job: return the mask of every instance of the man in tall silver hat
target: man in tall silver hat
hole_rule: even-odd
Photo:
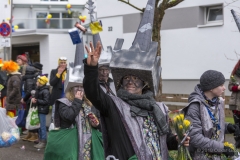
[[[87,97],[100,112],[104,119],[105,123],[101,123],[104,142],[105,157],[112,155],[121,160],[137,160],[153,160],[159,159],[164,160],[168,160],[168,149],[177,149],[178,142],[175,135],[172,134],[168,124],[167,106],[162,103],[155,101],[153,97],[157,91],[160,75],[159,58],[157,55],[157,42],[152,42],[151,37],[154,12],[155,0],[149,0],[144,13],[132,47],[128,50],[122,50],[120,45],[114,48],[115,52],[112,57],[110,64],[112,71],[114,81],[117,88],[117,96],[112,96],[104,93],[100,86],[98,79],[98,62],[101,52],[101,45],[100,41],[94,49],[92,42],[90,44],[91,50],[87,47],[85,47],[88,53],[88,58],[84,60],[84,73],[85,75],[83,85]],[[189,138],[188,136],[184,142],[185,147],[189,145]]]
[[[110,94],[115,96],[116,95],[116,91],[113,79],[110,77],[111,73],[111,70],[109,66],[110,64],[111,57],[111,53],[107,52],[106,53],[103,49],[101,53],[101,55],[98,62],[98,74],[99,82],[101,87],[105,93]]]

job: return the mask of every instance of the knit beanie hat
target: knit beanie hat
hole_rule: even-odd
[[[18,54],[17,59],[21,59],[22,61],[26,63],[28,61],[26,56],[24,55],[19,55]]]
[[[38,62],[35,62],[31,65],[34,67],[40,70],[42,70],[43,65],[42,64]]]
[[[43,76],[38,76],[38,77],[37,81],[42,85],[44,85],[48,83],[48,79],[45,75]]]
[[[215,88],[223,84],[224,84],[225,80],[225,79],[224,75],[220,72],[213,70],[209,70],[205,72],[204,72],[200,78],[200,83],[202,91],[210,91],[210,90]]]

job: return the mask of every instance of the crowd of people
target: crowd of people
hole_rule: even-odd
[[[36,143],[33,147],[40,149],[45,148],[44,160],[103,160],[111,157],[120,160],[169,160],[169,150],[178,150],[181,145],[187,147],[193,160],[221,160],[223,156],[232,158],[235,154],[234,149],[225,145],[225,134],[233,134],[236,142],[235,147],[240,149],[240,97],[239,93],[240,87],[240,59],[233,69],[228,87],[232,94],[228,107],[233,111],[234,124],[226,123],[224,110],[225,106],[224,99],[221,97],[225,90],[225,77],[221,72],[213,70],[207,70],[200,77],[200,83],[196,85],[189,97],[189,104],[180,111],[192,126],[188,134],[184,134],[185,138],[180,140],[178,136],[171,130],[168,107],[162,102],[158,102],[154,99],[156,95],[156,90],[160,77],[158,73],[160,66],[158,65],[159,57],[156,52],[158,43],[151,41],[152,29],[138,30],[132,46],[129,50],[123,50],[117,45],[114,53],[110,59],[103,48],[99,34],[93,34],[93,43],[85,47],[88,56],[84,59],[84,47],[82,43],[76,44],[76,50],[74,62],[67,65],[67,57],[59,57],[57,68],[51,70],[49,79],[47,74],[42,73],[43,65],[37,61],[33,63],[24,55],[18,55],[16,61],[1,61],[0,82],[4,87],[1,91],[1,99],[2,107],[6,108],[8,117],[16,117],[19,110],[25,109],[27,115],[31,107],[37,107],[40,126],[39,129],[27,129],[20,126],[22,133],[26,133],[22,140]],[[154,0],[149,0],[140,25],[152,25],[154,13]],[[46,124],[46,116],[49,112],[50,105],[52,108],[52,119],[53,127],[47,133]],[[91,15],[91,22],[97,21]],[[84,28],[80,23],[77,28]]]
[[[84,80],[65,90],[65,82],[67,74],[67,59],[61,56],[58,61],[58,67],[51,71],[49,84],[52,86],[51,96],[48,84],[48,74],[42,74],[43,65],[38,62],[30,64],[26,56],[22,55],[17,56],[16,62],[10,61],[6,61],[1,64],[0,79],[4,88],[1,92],[2,107],[6,108],[7,114],[11,117],[17,116],[17,110],[24,108],[28,112],[29,108],[37,105],[40,122],[40,129],[29,130],[22,140],[38,143],[33,146],[39,149],[45,148],[47,144],[46,116],[49,112],[49,107],[53,105],[53,114],[52,119],[56,129],[62,130],[72,128],[76,125],[78,136],[73,141],[78,142],[76,150],[79,159],[105,159],[108,155],[112,155],[116,158],[121,160],[150,159],[168,159],[168,150],[178,150],[178,144],[177,137],[172,132],[169,126],[167,106],[154,100],[152,91],[147,84],[148,80],[135,74],[130,74],[124,75],[120,78],[118,87],[114,87],[113,80],[110,76],[111,70],[108,64],[98,66],[98,61],[101,54],[101,45],[99,41],[94,49],[92,42],[90,45],[91,49],[85,47],[89,57],[83,60],[84,70]],[[204,72],[200,78],[200,84],[196,85],[194,91],[190,94],[189,101],[189,105],[181,111],[185,114],[185,118],[191,121],[193,128],[184,143],[188,147],[193,159],[219,159],[221,154],[228,156],[232,156],[234,152],[231,148],[224,146],[224,138],[226,133],[234,134],[237,148],[239,147],[239,136],[240,132],[239,127],[239,98],[238,93],[240,60],[234,68],[230,80],[228,89],[233,92],[230,101],[230,108],[233,112],[235,124],[225,123],[224,102],[221,96],[225,90],[224,84],[225,78],[221,72],[210,70]],[[62,145],[66,150],[57,156],[56,147],[61,148],[57,142],[50,140],[50,143],[46,150],[44,159],[61,159],[63,154],[67,154],[68,146]],[[56,143],[55,147],[52,143]]]

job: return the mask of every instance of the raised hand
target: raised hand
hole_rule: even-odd
[[[77,91],[75,95],[75,98],[82,100],[83,98],[83,91]]]
[[[102,47],[100,41],[98,41],[97,44],[96,48],[94,50],[94,47],[91,41],[90,44],[91,52],[87,46],[85,46],[85,48],[88,54],[87,61],[87,65],[92,66],[97,66],[99,58],[101,53]]]
[[[66,68],[66,66],[59,66],[58,69],[58,74],[62,74],[63,72]]]

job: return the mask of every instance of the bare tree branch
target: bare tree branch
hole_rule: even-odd
[[[166,9],[173,7],[184,1],[185,0],[173,0],[175,1],[171,1],[166,5]]]
[[[226,2],[225,0],[226,5],[223,7],[226,7],[238,1],[239,0],[232,0],[232,2]]]
[[[237,56],[240,56],[240,54],[235,51],[237,50],[234,51],[238,59],[240,58]]]
[[[144,12],[144,8],[142,9],[139,8],[129,2],[129,0],[128,1],[122,0],[117,0],[124,3],[125,3],[138,10],[142,12]]]
[[[224,54],[227,60],[236,61],[239,59],[235,60],[237,59],[232,59],[227,57],[226,54]]]

